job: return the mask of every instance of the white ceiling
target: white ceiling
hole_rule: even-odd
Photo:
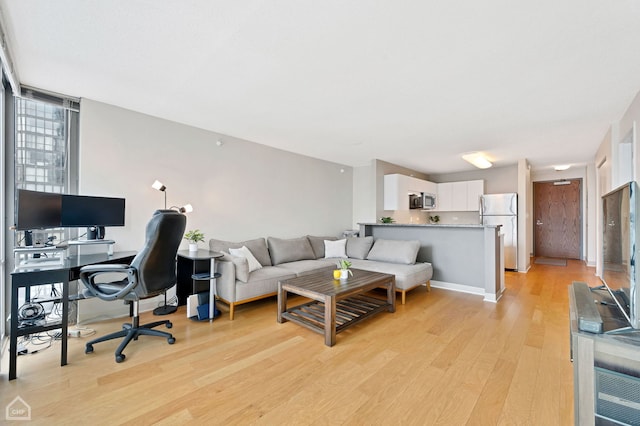
[[[84,97],[322,159],[353,166],[368,164],[373,157],[430,174],[474,169],[459,157],[463,152],[484,151],[499,167],[513,164],[526,157],[537,170],[558,163],[584,164],[591,162],[611,123],[620,119],[640,88],[640,0],[449,0],[288,0],[0,0],[7,38],[21,83],[71,96]]]

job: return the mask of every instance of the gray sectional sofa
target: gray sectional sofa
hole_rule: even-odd
[[[222,275],[217,281],[217,293],[220,300],[230,306],[230,319],[234,320],[235,306],[275,295],[277,295],[278,281],[313,273],[323,269],[335,268],[338,260],[347,257],[352,264],[352,268],[394,274],[396,278],[396,288],[401,294],[401,302],[405,304],[406,292],[424,283],[430,290],[430,280],[433,274],[433,269],[430,263],[415,263],[419,245],[418,241],[380,240],[373,241],[373,237],[339,239],[332,237],[305,236],[300,238],[284,239],[271,237],[261,238],[240,242],[231,242],[213,239],[208,242],[210,250],[224,253],[223,257],[216,262],[217,270]]]

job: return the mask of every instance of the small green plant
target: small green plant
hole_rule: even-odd
[[[429,216],[429,220],[433,223],[438,223],[440,221],[440,217],[437,215],[433,215],[435,216]]]
[[[391,217],[381,217],[380,220],[383,223],[394,223],[394,219]]]
[[[337,266],[340,269],[349,269],[352,265],[352,263],[346,259],[342,259],[338,261]]]
[[[337,264],[338,269],[348,271],[348,274],[352,276],[353,276],[353,274],[351,270],[349,269],[352,265],[352,263],[346,259],[342,259],[338,261]]]
[[[198,229],[194,230],[190,230],[184,235],[184,239],[187,239],[190,243],[204,242],[204,234]]]

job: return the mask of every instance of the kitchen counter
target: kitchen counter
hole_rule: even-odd
[[[493,225],[471,224],[444,224],[436,223],[438,224],[416,223],[359,223],[360,226],[369,226],[373,225],[377,226],[400,227],[441,227],[464,228],[495,228],[501,225]]]
[[[460,224],[428,224],[410,223],[406,224],[394,223],[389,224],[377,223],[359,223],[361,236],[372,236],[376,239],[405,240],[419,240],[420,246],[416,262],[428,262],[432,264],[434,272],[431,282],[432,287],[483,295],[485,300],[495,302],[500,298],[504,287],[504,256],[500,225]]]

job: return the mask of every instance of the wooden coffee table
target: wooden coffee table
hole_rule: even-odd
[[[288,320],[299,324],[325,336],[325,344],[330,347],[336,344],[336,334],[370,316],[382,311],[395,312],[395,275],[352,269],[354,275],[343,281],[332,279],[332,268],[323,271],[308,275],[280,281],[278,285],[278,310],[277,321],[282,323]],[[287,309],[287,293],[292,293],[312,299],[312,301],[292,308]],[[385,287],[387,291],[386,300],[365,293],[379,287]]]

